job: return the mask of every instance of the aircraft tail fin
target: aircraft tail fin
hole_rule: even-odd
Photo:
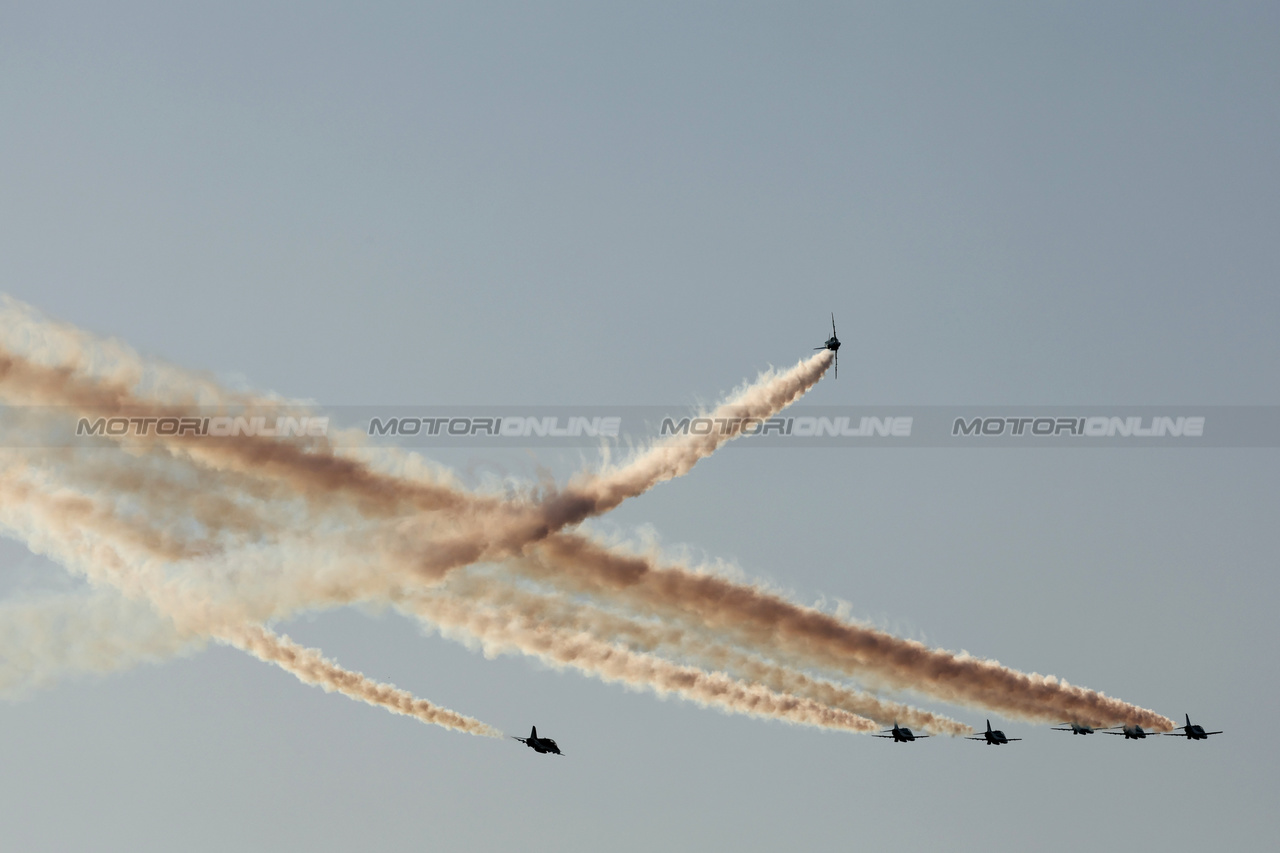
[[[1189,728],[1192,725],[1189,718],[1189,713],[1185,715],[1186,720],[1186,724]]]
[[[536,726],[531,727],[531,733],[530,738],[533,739],[537,739]]]
[[[991,732],[992,730],[989,719],[987,719],[986,722],[986,726],[987,732]]]

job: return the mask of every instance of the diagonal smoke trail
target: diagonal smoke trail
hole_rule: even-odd
[[[312,649],[303,648],[252,623],[238,623],[199,593],[164,583],[163,575],[136,555],[145,552],[149,559],[165,559],[170,556],[165,550],[155,550],[127,524],[120,524],[107,512],[86,498],[46,493],[16,479],[11,469],[0,480],[0,524],[36,550],[86,575],[90,580],[115,586],[129,596],[146,601],[174,624],[178,639],[189,643],[195,637],[214,636],[289,672],[300,680],[430,723],[478,735],[501,737],[501,733],[489,725],[420,699],[407,692],[347,670]],[[160,651],[154,645],[141,650],[153,655]],[[160,641],[173,639],[168,632],[160,632]],[[39,665],[28,665],[28,671],[38,671]],[[135,645],[127,650],[136,654],[140,649]]]
[[[646,556],[618,553],[580,535],[562,534],[546,538],[532,553],[537,558],[515,563],[542,580],[581,592],[627,601],[631,606],[689,619],[753,648],[776,649],[789,657],[854,676],[869,676],[895,687],[908,688],[946,701],[988,708],[1014,718],[1038,721],[1069,719],[1105,724],[1128,722],[1163,730],[1172,728],[1172,721],[1157,713],[1048,676],[1022,673],[992,661],[935,649],[864,626],[853,624],[755,587],[674,566],[662,566]]]
[[[632,651],[620,645],[604,642],[588,634],[566,630],[534,621],[518,613],[489,611],[440,597],[422,595],[406,597],[401,603],[404,608],[450,635],[478,638],[489,653],[512,651],[534,656],[555,664],[571,667],[602,679],[650,689],[659,694],[673,693],[694,702],[732,712],[765,717],[812,726],[862,732],[878,731],[879,724],[867,718],[809,699],[775,691],[761,685],[743,682],[722,673],[676,664],[654,655]]]
[[[245,625],[218,631],[218,638],[264,661],[272,663],[289,672],[305,683],[316,685],[327,691],[336,691],[355,699],[428,723],[471,734],[499,738],[504,737],[500,731],[479,721],[433,704],[393,685],[374,681],[361,674],[344,669],[322,655],[319,650],[300,646],[285,636],[279,636],[258,625]]]
[[[487,610],[500,620],[542,625],[610,640],[639,652],[693,661],[703,669],[721,670],[738,679],[762,685],[776,692],[791,694],[869,718],[886,725],[896,722],[942,734],[962,735],[972,733],[971,727],[941,715],[883,699],[864,691],[812,677],[799,670],[771,662],[703,635],[699,630],[678,624],[658,623],[623,616],[559,595],[539,594],[483,576],[464,575],[452,577],[447,584],[416,594],[412,599],[447,599]]]

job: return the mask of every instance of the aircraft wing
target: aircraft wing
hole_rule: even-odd
[[[1023,739],[1019,738],[1006,738],[1006,741],[1009,742],[1019,741]]]
[[[1104,733],[1113,735],[1124,736],[1125,732],[1119,732],[1107,730],[1101,730],[1101,733]]]
[[[894,736],[890,734],[874,734],[871,736],[875,737],[884,738],[891,738]]]

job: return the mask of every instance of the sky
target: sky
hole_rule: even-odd
[[[1274,46],[1280,10],[1268,3],[226,4],[4,4],[0,9],[0,289],[66,322],[229,383],[316,401],[316,405],[690,405],[716,399],[769,365],[789,366],[825,339],[833,311],[843,340],[840,379],[824,378],[804,402],[831,406],[1278,405],[1280,61]],[[1277,632],[1280,460],[1277,449],[756,448],[740,442],[592,524],[731,563],[806,602],[847,600],[854,616],[906,636],[1065,679],[1228,732],[1205,743],[1082,738],[993,717],[1019,744],[999,749],[943,738],[907,745],[724,714],[506,657],[490,660],[391,614],[351,609],[299,619],[282,628],[348,665],[521,735],[534,723],[568,754],[563,760],[429,726],[317,690],[228,647],[101,677],[70,679],[0,708],[0,822],[20,850],[331,850],[411,845],[448,849],[712,849],[847,845],[981,849],[1265,847],[1277,834],[1280,754],[1270,728],[1280,699]],[[430,454],[476,485],[488,474],[570,476],[577,454],[471,448]],[[58,567],[0,540],[0,590],[71,589]],[[910,698],[981,726],[984,713]]]

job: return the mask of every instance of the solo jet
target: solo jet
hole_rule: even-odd
[[[562,755],[555,740],[548,738],[538,738],[535,725],[531,730],[531,735],[527,738],[513,737],[513,739],[525,744],[539,753],[543,754],[550,753],[558,755]]]
[[[1118,728],[1122,731],[1104,730],[1104,733],[1115,735],[1122,735],[1127,739],[1145,739],[1150,734],[1155,734],[1144,731],[1140,725],[1135,725],[1131,726],[1125,725],[1112,727],[1110,728]]]
[[[1059,727],[1055,727],[1051,730],[1070,731],[1075,735],[1088,735],[1095,732],[1095,728],[1081,724],[1073,722],[1069,723],[1064,723]]]
[[[891,738],[896,742],[910,742],[929,737],[929,735],[915,735],[909,728],[903,727],[899,727],[895,720],[893,728],[872,736],[883,738]]]
[[[1186,716],[1186,725],[1182,727],[1182,732],[1170,732],[1162,733],[1168,736],[1184,737],[1189,740],[1205,740],[1211,735],[1224,733],[1222,731],[1208,732],[1204,731],[1203,726],[1191,724],[1188,713]]]
[[[835,378],[838,378],[838,350],[841,344],[836,334],[834,319],[834,315],[832,313],[832,323],[833,333],[823,346],[815,347],[815,351],[825,349],[835,352],[834,373]]]
[[[983,740],[989,745],[1001,745],[1020,740],[1020,738],[1007,738],[1003,731],[999,730],[993,730],[988,719],[986,731],[983,735],[969,737],[966,739]]]

